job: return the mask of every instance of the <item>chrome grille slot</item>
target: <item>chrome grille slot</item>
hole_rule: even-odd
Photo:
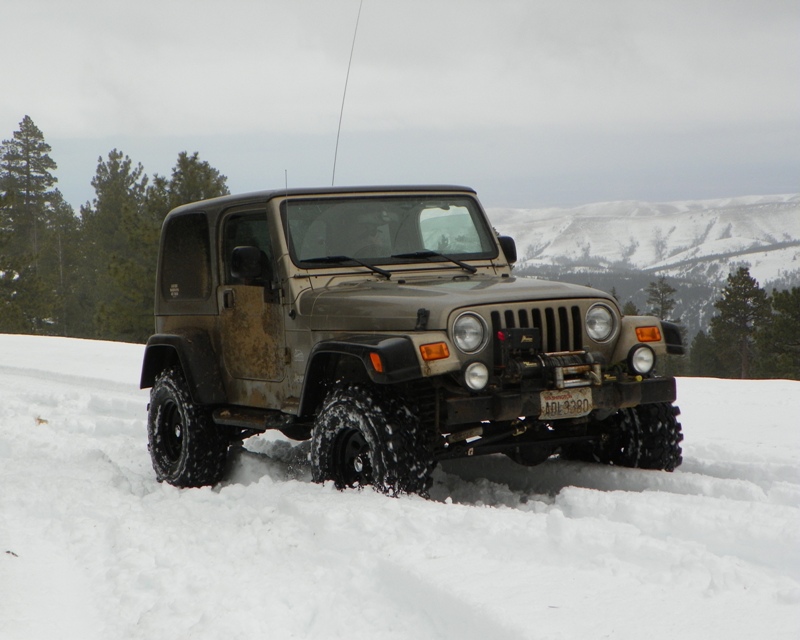
[[[544,309],[545,325],[545,334],[544,346],[546,352],[563,351],[558,342],[557,329],[554,308],[548,307]]]

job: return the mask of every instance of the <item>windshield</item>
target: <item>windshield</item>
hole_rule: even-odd
[[[368,263],[391,264],[406,264],[423,261],[452,262],[452,257],[461,260],[497,258],[496,245],[475,200],[464,196],[435,196],[418,194],[406,196],[324,198],[293,200],[282,202],[282,214],[292,258],[295,263],[306,268],[330,267],[332,262],[343,262],[347,257]]]

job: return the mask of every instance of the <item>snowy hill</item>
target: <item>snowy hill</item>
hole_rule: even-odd
[[[214,489],[180,490],[155,482],[146,446],[145,413],[148,395],[137,388],[142,346],[63,339],[0,335],[0,639],[136,639],[369,638],[531,639],[535,638],[698,639],[800,638],[800,449],[794,417],[800,414],[800,382],[680,379],[678,392],[685,434],[683,466],[673,473],[633,470],[556,460],[528,469],[500,457],[461,461],[436,470],[431,500],[414,497],[391,499],[370,491],[344,492],[311,483],[306,446],[271,437],[254,438],[232,456],[230,478]]]
[[[800,194],[665,203],[619,202],[593,204],[569,209],[552,208],[528,210],[490,209],[488,214],[498,231],[516,238],[519,256],[517,273],[551,278],[573,275],[573,280],[582,283],[588,281],[608,291],[614,285],[623,303],[630,298],[641,308],[645,307],[644,286],[664,275],[678,290],[678,312],[693,332],[702,327],[711,315],[709,307],[732,269],[745,263],[762,286],[776,285],[780,288],[800,285]]]
[[[693,272],[698,265],[720,263],[726,276],[725,264],[750,261],[752,274],[761,282],[776,280],[793,271],[800,271],[800,195],[786,196],[760,196],[660,204],[636,202],[618,202],[595,204],[569,209],[514,210],[506,209],[491,209],[488,214],[499,231],[515,237],[520,255],[519,267],[547,265],[558,263],[610,268],[623,266],[676,277]]]

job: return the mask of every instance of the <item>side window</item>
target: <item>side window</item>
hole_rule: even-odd
[[[190,213],[173,218],[167,225],[164,234],[161,280],[160,284],[162,297],[167,300],[194,299],[207,299],[211,292],[211,277],[208,221],[204,213]]]
[[[225,266],[225,284],[244,284],[231,275],[231,258],[236,247],[257,247],[262,253],[265,270],[269,270],[272,263],[272,253],[266,216],[264,211],[235,214],[228,217],[224,223],[223,238],[223,262]]]

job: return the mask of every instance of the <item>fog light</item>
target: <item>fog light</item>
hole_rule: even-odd
[[[651,348],[645,345],[635,345],[630,351],[628,357],[628,363],[629,369],[641,375],[649,374],[653,369],[655,362],[655,353]]]
[[[464,379],[467,386],[471,389],[477,391],[481,390],[488,384],[489,374],[487,366],[480,362],[474,362],[469,364],[464,371]]]

